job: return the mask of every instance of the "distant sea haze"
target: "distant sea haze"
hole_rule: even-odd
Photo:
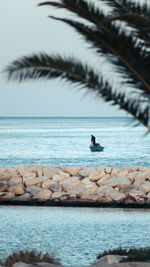
[[[146,128],[141,125],[134,127],[132,118],[120,117],[91,117],[77,118],[49,117],[33,117],[26,117],[20,118],[14,117],[0,117],[0,166],[4,167],[35,164],[42,165],[69,166],[120,166],[149,166],[150,162],[150,134],[146,135]],[[96,137],[96,141],[105,147],[103,152],[89,152],[89,148],[91,140],[91,133]]]

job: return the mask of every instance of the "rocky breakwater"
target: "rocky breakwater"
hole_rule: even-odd
[[[89,206],[91,205],[96,206],[111,205],[134,206],[138,205],[143,206],[150,206],[150,167],[136,167],[114,168],[100,166],[98,167],[65,167],[43,166],[33,165],[28,167],[21,166],[14,168],[0,168],[0,204],[26,204],[63,205],[85,205]]]

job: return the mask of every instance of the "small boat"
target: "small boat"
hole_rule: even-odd
[[[89,151],[92,152],[99,152],[104,150],[104,147],[102,146],[98,143],[94,144],[96,145],[92,145],[89,147]]]

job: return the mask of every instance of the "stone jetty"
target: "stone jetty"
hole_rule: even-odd
[[[24,166],[4,168],[0,168],[0,204],[37,205],[55,205],[78,206],[109,206],[114,205],[118,206],[139,207],[150,207],[150,167],[107,167],[103,166],[95,167],[80,167],[44,166],[32,165],[30,166]]]

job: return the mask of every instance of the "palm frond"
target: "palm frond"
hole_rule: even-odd
[[[40,54],[38,55],[34,55],[27,57],[23,57],[15,61],[6,68],[5,71],[7,74],[9,80],[13,80],[22,81],[32,79],[48,79],[59,78],[69,82],[74,83],[81,88],[88,88],[89,91],[93,91],[102,96],[105,101],[110,101],[114,104],[118,104],[120,108],[125,110],[131,114],[139,120],[143,124],[148,127],[149,109],[148,103],[146,104],[144,110],[140,101],[136,97],[128,98],[125,93],[114,91],[112,87],[109,82],[104,80],[103,75],[94,71],[91,67],[86,64],[83,64],[78,60],[74,58],[64,58],[60,56],[50,56],[46,54]]]
[[[39,4],[39,6],[52,6],[54,7],[66,9],[66,10],[71,12],[83,19],[83,18],[87,20],[89,24],[89,22],[93,23],[99,27],[102,27],[108,30],[109,32],[109,28],[107,26],[108,15],[106,16],[103,11],[99,8],[96,7],[93,2],[88,3],[87,1],[81,0],[62,0],[61,3],[47,1]]]
[[[74,28],[83,36],[86,41],[91,42],[92,46],[103,54],[108,55],[109,61],[114,62],[114,56],[115,58],[115,63],[118,67],[118,71],[124,69],[123,76],[125,72],[128,76],[129,83],[133,84],[144,92],[144,94],[149,94],[150,90],[150,77],[149,73],[150,65],[150,56],[146,54],[144,50],[142,51],[140,47],[136,47],[136,40],[133,41],[132,37],[126,35],[123,30],[120,34],[118,29],[118,34],[116,34],[116,29],[114,32],[114,36],[112,39],[109,34],[100,30],[96,30],[81,23],[68,19],[64,19],[51,16],[51,18],[64,22],[68,24]],[[109,56],[112,55],[112,57]],[[134,52],[134,57],[133,55]],[[132,58],[131,56],[132,53]]]

